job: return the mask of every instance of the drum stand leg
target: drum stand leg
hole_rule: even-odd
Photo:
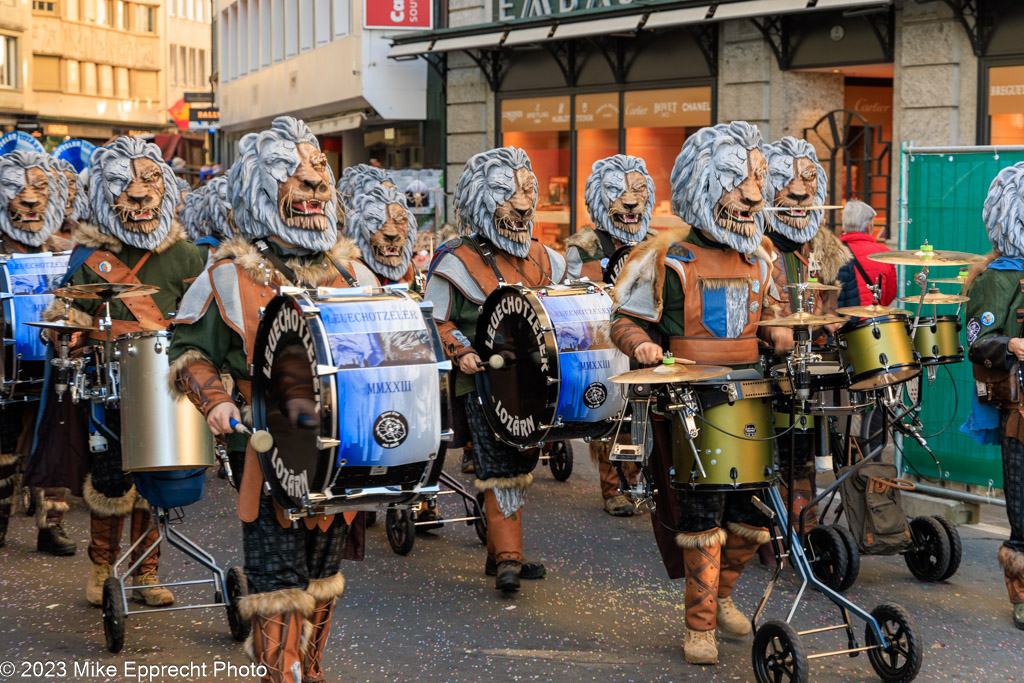
[[[437,483],[444,486],[461,497],[464,507],[465,517],[450,519],[439,519],[437,523],[441,525],[446,523],[465,522],[468,524],[483,518],[484,512],[475,494],[465,487],[462,482],[456,479],[442,470]]]

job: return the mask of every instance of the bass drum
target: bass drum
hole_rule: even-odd
[[[404,290],[340,290],[318,297],[302,292],[281,293],[267,305],[255,341],[252,394],[254,426],[271,432],[275,447],[258,457],[275,501],[294,518],[330,510],[376,510],[379,504],[410,504],[438,473],[432,465],[442,451],[442,439],[448,437],[446,413],[449,362],[444,359],[430,305]]]
[[[617,280],[628,257],[635,245],[631,244],[627,244],[620,247],[607,259],[602,262],[603,281],[610,285],[614,285]]]
[[[477,324],[475,346],[485,363],[485,371],[476,374],[477,389],[488,424],[502,442],[522,448],[534,447],[549,442],[578,438],[597,438],[609,434],[625,407],[625,399],[619,387],[607,379],[629,369],[628,358],[615,347],[610,338],[611,299],[603,287],[593,283],[580,282],[536,288],[508,285],[495,290],[485,301]],[[501,367],[496,369],[491,365],[494,354],[502,357]]]

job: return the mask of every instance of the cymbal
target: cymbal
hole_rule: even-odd
[[[901,314],[906,315],[910,315],[910,311],[892,307],[884,306],[877,304],[873,304],[868,306],[856,306],[839,308],[836,312],[840,315],[859,317],[872,317]]]
[[[954,304],[963,303],[969,301],[970,297],[960,295],[948,294],[937,292],[929,292],[924,295],[923,304]],[[914,303],[921,302],[921,295],[900,297],[899,302]]]
[[[160,287],[131,283],[95,283],[63,287],[55,290],[51,293],[58,298],[96,299],[118,299],[150,295],[159,291]]]
[[[93,326],[86,326],[80,325],[64,320],[59,320],[51,322],[26,322],[25,325],[50,330],[74,332],[85,331],[96,331],[100,328]]]
[[[831,285],[822,283],[815,281],[810,281],[808,282],[785,285],[785,288],[794,289],[798,289],[802,288],[807,290],[838,291],[842,288],[837,285]]]
[[[789,316],[771,319],[762,320],[754,324],[759,326],[770,327],[789,327],[787,328],[818,326],[836,323],[845,323],[847,318],[836,315],[815,315],[801,311]]]
[[[652,367],[629,371],[610,377],[608,381],[618,384],[651,384],[688,383],[716,377],[727,374],[732,371],[732,368],[721,366],[706,366],[676,364],[662,364]]]
[[[878,252],[868,255],[868,259],[877,262],[898,265],[940,266],[945,265],[968,265],[984,261],[984,256],[964,252],[943,250],[925,250],[916,250]]]

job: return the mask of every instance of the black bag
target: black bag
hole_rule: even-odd
[[[913,548],[913,544],[908,523],[902,508],[900,489],[913,490],[912,482],[897,478],[897,470],[894,465],[885,463],[871,463],[864,466],[841,483],[842,502],[848,525],[856,540],[861,553],[871,555],[882,555],[897,554]],[[840,469],[840,476],[853,468],[845,467]]]

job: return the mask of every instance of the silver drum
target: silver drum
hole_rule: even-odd
[[[170,332],[161,330],[126,334],[115,338],[116,356],[120,365],[120,387],[122,466],[125,471],[143,471],[199,468],[213,466],[215,462],[213,437],[201,413],[186,399],[176,400],[170,393],[167,382],[169,363],[167,353],[170,343]]]

